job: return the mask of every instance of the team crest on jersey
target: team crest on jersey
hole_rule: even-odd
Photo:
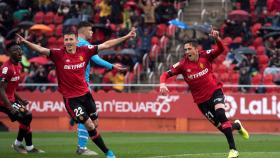
[[[199,63],[199,67],[202,69],[204,69],[204,67],[205,67],[203,63]]]
[[[79,56],[80,61],[83,61],[84,60],[83,56]]]

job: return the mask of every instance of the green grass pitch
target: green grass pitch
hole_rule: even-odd
[[[114,152],[117,156],[117,158],[227,158],[228,149],[225,137],[221,134],[175,134],[141,133],[102,133],[103,138],[107,144]],[[46,153],[38,155],[39,154],[32,154],[22,155],[14,152],[11,146],[12,143],[16,137],[16,132],[0,132],[0,158],[35,158],[39,157],[42,158],[68,158],[89,157],[87,156],[79,156],[75,154],[76,146],[76,133],[72,132],[63,132],[57,133],[47,132],[43,133],[33,132],[33,143],[37,146],[46,151]],[[250,140],[244,140],[237,135],[235,135],[237,147],[240,153],[240,158],[280,158],[280,135],[251,135]],[[99,156],[91,156],[97,158],[105,158],[104,154],[90,141],[88,147],[93,150],[98,152]]]

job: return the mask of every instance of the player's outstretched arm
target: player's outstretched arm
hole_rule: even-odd
[[[91,58],[92,61],[100,66],[102,66],[106,68],[111,70],[113,68],[113,64],[112,64],[105,60],[99,57],[99,55],[95,54],[97,55],[93,55]]]
[[[113,64],[113,68],[121,72],[123,72],[127,71],[128,68],[123,66],[124,65],[118,64]]]
[[[212,59],[214,59],[218,56],[224,52],[225,48],[222,42],[220,37],[219,36],[219,32],[215,30],[211,29],[211,31],[209,35],[210,36],[214,38],[216,42],[217,46],[216,50],[215,48],[213,52],[211,52],[211,55],[210,53]]]
[[[160,92],[162,95],[166,95],[169,91],[166,85],[166,81],[168,77],[169,79],[169,74],[166,72],[164,72],[160,77]]]
[[[24,38],[18,34],[16,34],[17,36],[17,42],[26,44],[29,48],[35,51],[41,53],[39,54],[49,56],[50,54],[50,49],[42,47],[42,46],[32,43],[28,41]]]
[[[109,40],[99,45],[98,46],[98,50],[100,51],[106,49],[108,49],[117,45],[120,43],[121,43],[129,39],[129,38],[133,38],[136,37],[136,28],[132,28],[130,32],[126,35],[122,37],[115,39]]]

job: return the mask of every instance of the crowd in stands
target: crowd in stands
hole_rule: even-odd
[[[85,0],[0,0],[0,25],[1,29],[0,40],[0,52],[3,57],[2,63],[6,60],[5,53],[5,45],[15,38],[16,33],[22,34],[30,41],[48,48],[57,48],[63,46],[63,30],[70,29],[76,29],[77,24],[81,21],[89,21],[93,23],[93,30],[94,32],[91,44],[99,44],[107,40],[125,35],[132,27],[137,27],[139,36],[135,40],[130,40],[112,50],[100,52],[99,56],[112,63],[120,63],[127,66],[132,74],[129,81],[133,82],[133,67],[137,62],[141,63],[143,55],[147,54],[151,59],[161,51],[159,46],[161,38],[165,35],[165,31],[168,25],[169,20],[176,18],[179,1],[169,0]],[[24,53],[24,61],[22,62],[24,67],[23,83],[56,83],[54,67],[51,62],[37,57],[37,53],[33,52],[23,45],[22,46]],[[98,76],[91,78],[91,83],[124,83],[124,74],[120,74],[116,72],[110,72],[92,63],[92,76]],[[28,87],[29,91],[38,89],[44,91],[47,87]],[[123,88],[113,87],[117,91],[122,91]],[[153,47],[156,47],[153,52],[158,51],[155,53],[150,53]],[[152,63],[150,69],[154,69]],[[40,27],[38,24],[44,24]],[[162,27],[157,26],[162,25]]]
[[[231,77],[236,78],[235,75],[239,76],[237,81],[236,79],[234,83],[238,83],[240,85],[272,85],[279,84],[280,76],[279,56],[280,50],[280,0],[233,0],[233,11],[230,12],[240,13],[239,18],[234,16],[229,15],[221,27],[221,31],[224,42],[227,46],[227,55],[223,61],[227,68]],[[242,87],[238,89],[241,92],[255,92],[259,93],[268,92],[277,92],[277,88],[258,88]]]

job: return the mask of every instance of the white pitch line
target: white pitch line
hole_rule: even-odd
[[[197,153],[195,154],[184,154],[168,155],[157,156],[149,157],[141,157],[144,158],[163,158],[176,157],[191,156],[200,156],[209,155],[207,156],[212,155],[225,155],[229,153]],[[276,154],[280,154],[280,152],[241,152],[241,154],[255,154],[253,153],[260,154],[265,154],[269,153]]]

